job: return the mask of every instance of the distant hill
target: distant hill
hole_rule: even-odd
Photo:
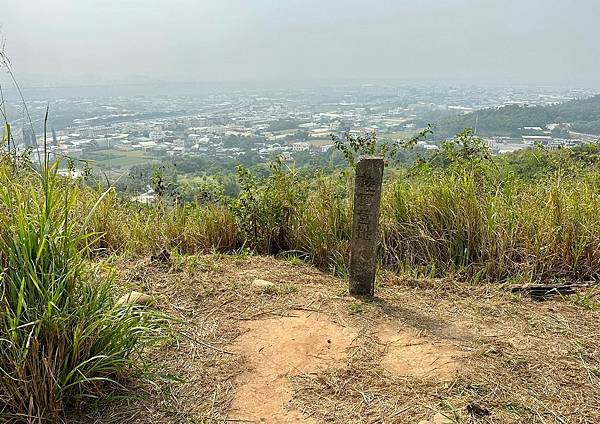
[[[525,127],[538,127],[545,128],[548,124],[557,123],[569,123],[571,131],[597,135],[600,135],[600,94],[589,98],[575,100],[551,106],[543,106],[511,105],[498,108],[484,109],[467,114],[444,119],[437,124],[435,134],[440,137],[450,137],[467,127],[476,128],[477,134],[482,135],[519,136],[523,133],[521,129]]]

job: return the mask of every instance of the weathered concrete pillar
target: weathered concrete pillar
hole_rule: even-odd
[[[382,157],[365,156],[360,158],[356,168],[354,203],[351,247],[349,293],[353,295],[366,296],[373,296],[377,259],[378,229],[384,162]]]

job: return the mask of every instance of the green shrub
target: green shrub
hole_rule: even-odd
[[[291,169],[286,172],[282,169],[283,165],[279,159],[270,163],[271,174],[268,178],[258,179],[242,166],[238,167],[238,175],[241,190],[237,198],[227,202],[231,211],[236,218],[236,222],[240,232],[241,242],[244,246],[262,254],[272,254],[292,249],[291,238],[291,221],[296,211],[306,200],[308,186],[306,181],[299,178],[295,170]]]
[[[429,275],[500,281],[516,276],[539,280],[562,278],[575,280],[596,279],[600,268],[600,203],[598,149],[588,146],[567,151],[527,151],[518,153],[520,166],[515,166],[512,156],[491,158],[486,147],[466,130],[454,140],[444,144],[442,151],[429,162],[410,170],[387,169],[382,201],[380,257],[383,265],[394,270]],[[197,204],[174,205],[162,201],[149,206],[125,200],[115,192],[109,193],[85,228],[100,234],[92,246],[99,252],[122,252],[135,255],[146,254],[165,248],[178,250],[182,253],[235,252],[245,247],[256,253],[301,257],[322,269],[344,275],[348,261],[351,231],[353,168],[324,175],[303,176],[295,169],[284,169],[282,162],[273,162],[269,177],[259,177],[242,168],[239,172],[241,191],[236,198],[221,198]],[[81,187],[75,217],[81,223],[99,194]],[[533,162],[536,178],[531,178],[521,165]]]

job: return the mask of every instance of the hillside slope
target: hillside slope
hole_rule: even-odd
[[[450,137],[467,127],[476,128],[479,135],[499,135],[514,136],[521,135],[520,129],[524,127],[540,127],[545,128],[548,124],[557,123],[569,123],[572,131],[590,134],[600,135],[600,94],[593,97],[575,100],[560,104],[549,106],[530,106],[512,105],[499,108],[489,108],[443,120],[436,127],[436,135],[442,137]]]

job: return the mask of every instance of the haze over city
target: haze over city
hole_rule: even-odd
[[[55,0],[50,2],[2,0],[0,21],[6,52],[11,59],[14,71],[24,84],[101,84],[110,82],[179,81],[242,81],[384,79],[451,81],[455,82],[600,87],[600,50],[597,43],[600,38],[600,2],[593,0],[562,1],[558,0],[456,0],[440,1],[270,0],[202,0],[125,0]]]
[[[52,130],[51,154],[93,165],[134,195],[148,192],[147,182],[133,176],[152,173],[155,166],[168,160],[179,165],[177,178],[183,181],[233,169],[239,164],[258,166],[276,157],[296,166],[338,166],[344,163],[331,138],[375,132],[381,142],[397,142],[432,125],[435,131],[401,160],[409,164],[416,154],[438,151],[443,140],[470,126],[495,155],[526,148],[538,143],[550,149],[582,145],[598,138],[600,123],[595,113],[600,85],[600,50],[596,46],[600,31],[596,24],[600,11],[599,1],[581,0],[568,3],[556,0],[502,1],[447,0],[363,1],[350,0],[226,1],[57,0],[50,2],[11,2],[3,5],[0,19],[4,58],[21,89],[19,93],[8,72],[1,72],[2,112],[11,123],[14,148],[18,153],[38,148],[44,130]]]

